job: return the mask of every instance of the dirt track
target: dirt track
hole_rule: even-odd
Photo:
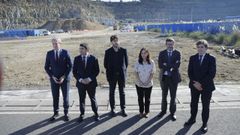
[[[48,77],[44,70],[44,65],[46,52],[51,49],[51,36],[44,37],[30,37],[24,40],[0,41],[0,54],[4,62],[4,89],[40,89],[49,88],[49,84]],[[154,59],[156,64],[159,51],[165,49],[165,38],[160,36],[156,33],[145,32],[129,33],[114,31],[108,30],[96,31],[86,31],[70,33],[66,33],[57,35],[63,39],[62,48],[69,50],[72,59],[78,55],[79,42],[86,42],[90,44],[91,53],[98,57],[101,71],[98,77],[99,85],[106,85],[107,83],[105,75],[105,70],[103,67],[104,50],[110,47],[109,38],[111,34],[118,34],[121,46],[127,48],[129,57],[128,79],[127,84],[130,85],[134,85],[133,65],[137,59],[139,51],[142,47],[146,47],[150,50],[152,58]],[[224,57],[215,52],[220,47],[210,44],[209,52],[217,58],[217,74],[215,80],[218,83],[239,83],[240,75],[239,69],[240,63],[240,59],[232,59]],[[182,52],[182,62],[180,70],[183,80],[182,84],[187,84],[188,80],[187,75],[187,66],[190,55],[196,54],[195,41],[187,38],[174,37],[176,41],[176,48]],[[159,86],[158,81],[158,73],[155,73],[154,80],[155,86]],[[72,86],[75,86],[75,80],[72,78]]]

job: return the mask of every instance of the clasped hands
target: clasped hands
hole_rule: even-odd
[[[62,84],[65,79],[65,76],[60,77],[60,79],[58,79],[54,76],[52,76],[53,79],[56,84]]]
[[[91,81],[91,79],[87,78],[83,79],[80,79],[79,82],[85,84],[86,85],[90,83]]]
[[[193,85],[198,91],[202,91],[203,90],[202,86],[199,82],[195,81],[193,81]]]

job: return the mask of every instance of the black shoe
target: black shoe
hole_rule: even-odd
[[[176,121],[176,115],[175,114],[171,114],[171,117],[172,121]]]
[[[59,115],[60,114],[56,113],[50,118],[50,121],[54,121]]]
[[[194,124],[196,121],[191,119],[188,120],[188,121],[184,123],[185,128],[186,126],[190,126]]]
[[[142,115],[146,118],[148,118],[148,114],[150,113],[145,113]]]
[[[206,127],[204,124],[201,128],[201,131],[204,133],[206,133],[208,130],[207,124]]]
[[[85,115],[81,114],[78,119],[78,121],[79,123],[83,121],[84,116]]]
[[[127,117],[128,116],[125,110],[123,110],[122,109],[121,114],[123,117]]]
[[[167,113],[165,112],[160,112],[157,116],[157,117],[161,118]]]
[[[114,116],[115,118],[116,114],[114,110],[111,110],[110,114],[113,118]]]
[[[98,114],[94,116],[95,121],[99,121],[100,119],[99,115]]]
[[[70,119],[70,118],[66,113],[64,116],[64,121],[69,121]]]

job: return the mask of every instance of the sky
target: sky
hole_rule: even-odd
[[[120,0],[100,0],[102,1],[106,1],[107,2],[111,1],[112,2],[120,2]],[[122,0],[123,2],[136,1],[141,1],[139,0]]]

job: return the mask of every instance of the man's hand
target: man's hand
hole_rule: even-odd
[[[84,78],[86,79],[81,79],[80,83],[85,84],[86,85],[90,83],[92,81],[88,78]]]
[[[82,79],[80,80],[79,81],[79,82],[86,85],[87,84],[85,80],[86,79]]]
[[[58,79],[56,77],[52,76],[53,79],[55,83],[59,84]]]
[[[65,79],[65,77],[63,76],[59,79],[58,83],[61,84],[62,84]]]
[[[88,78],[87,78],[83,80],[85,81],[84,82],[87,84],[88,84],[92,81]]]
[[[198,91],[202,91],[203,89],[202,90],[202,85],[198,82],[197,81],[193,81],[193,85]]]

